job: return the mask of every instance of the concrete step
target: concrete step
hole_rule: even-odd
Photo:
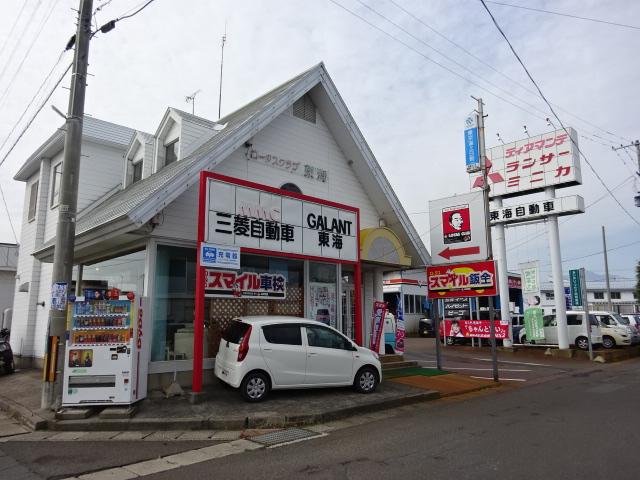
[[[381,363],[383,364],[393,362],[405,361],[403,355],[395,354],[388,354],[386,355],[381,355],[380,358]]]
[[[382,364],[383,371],[387,371],[395,369],[415,367],[419,366],[417,361],[398,361],[396,362],[387,362]]]

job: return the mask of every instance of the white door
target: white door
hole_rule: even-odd
[[[307,345],[307,352],[306,375],[305,383],[311,385],[347,385],[353,383],[353,374],[354,354],[351,343],[343,336],[337,332],[325,327],[313,325],[305,325]]]
[[[302,343],[301,324],[274,324],[261,326],[260,343],[260,349],[268,369],[273,379],[275,386],[285,386],[304,385],[307,358],[306,353],[306,348]]]

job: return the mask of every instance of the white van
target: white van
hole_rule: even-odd
[[[584,320],[584,311],[567,311],[567,316],[568,338],[570,344],[575,346],[580,349],[584,350],[588,349],[587,329]],[[558,345],[558,334],[557,323],[555,314],[552,315],[545,315],[543,318],[545,339],[533,341],[529,342],[526,337],[526,330],[523,328],[520,332],[520,343],[530,343]],[[601,345],[603,340],[601,329],[597,318],[590,312],[591,334],[591,339],[592,345]]]
[[[594,315],[600,323],[602,329],[603,339],[603,348],[613,348],[617,346],[625,346],[640,343],[640,336],[635,328],[630,325],[630,320],[617,313],[604,311],[589,312]]]

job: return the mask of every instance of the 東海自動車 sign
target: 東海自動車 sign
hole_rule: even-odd
[[[489,214],[489,218],[492,225],[501,223],[510,224],[535,220],[544,218],[550,215],[562,216],[579,213],[584,213],[585,209],[584,201],[583,197],[576,195],[557,198],[550,198],[542,200],[533,200],[527,203],[511,206],[492,209]]]
[[[495,261],[485,261],[483,262],[473,262],[461,264],[434,266],[427,267],[428,297],[432,299],[459,297],[492,296],[497,295],[498,289]]]

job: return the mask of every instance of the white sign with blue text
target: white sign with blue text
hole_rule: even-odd
[[[223,246],[215,244],[202,243],[200,251],[200,262],[201,266],[211,268],[219,268],[239,270],[240,268],[240,248],[232,246]]]

